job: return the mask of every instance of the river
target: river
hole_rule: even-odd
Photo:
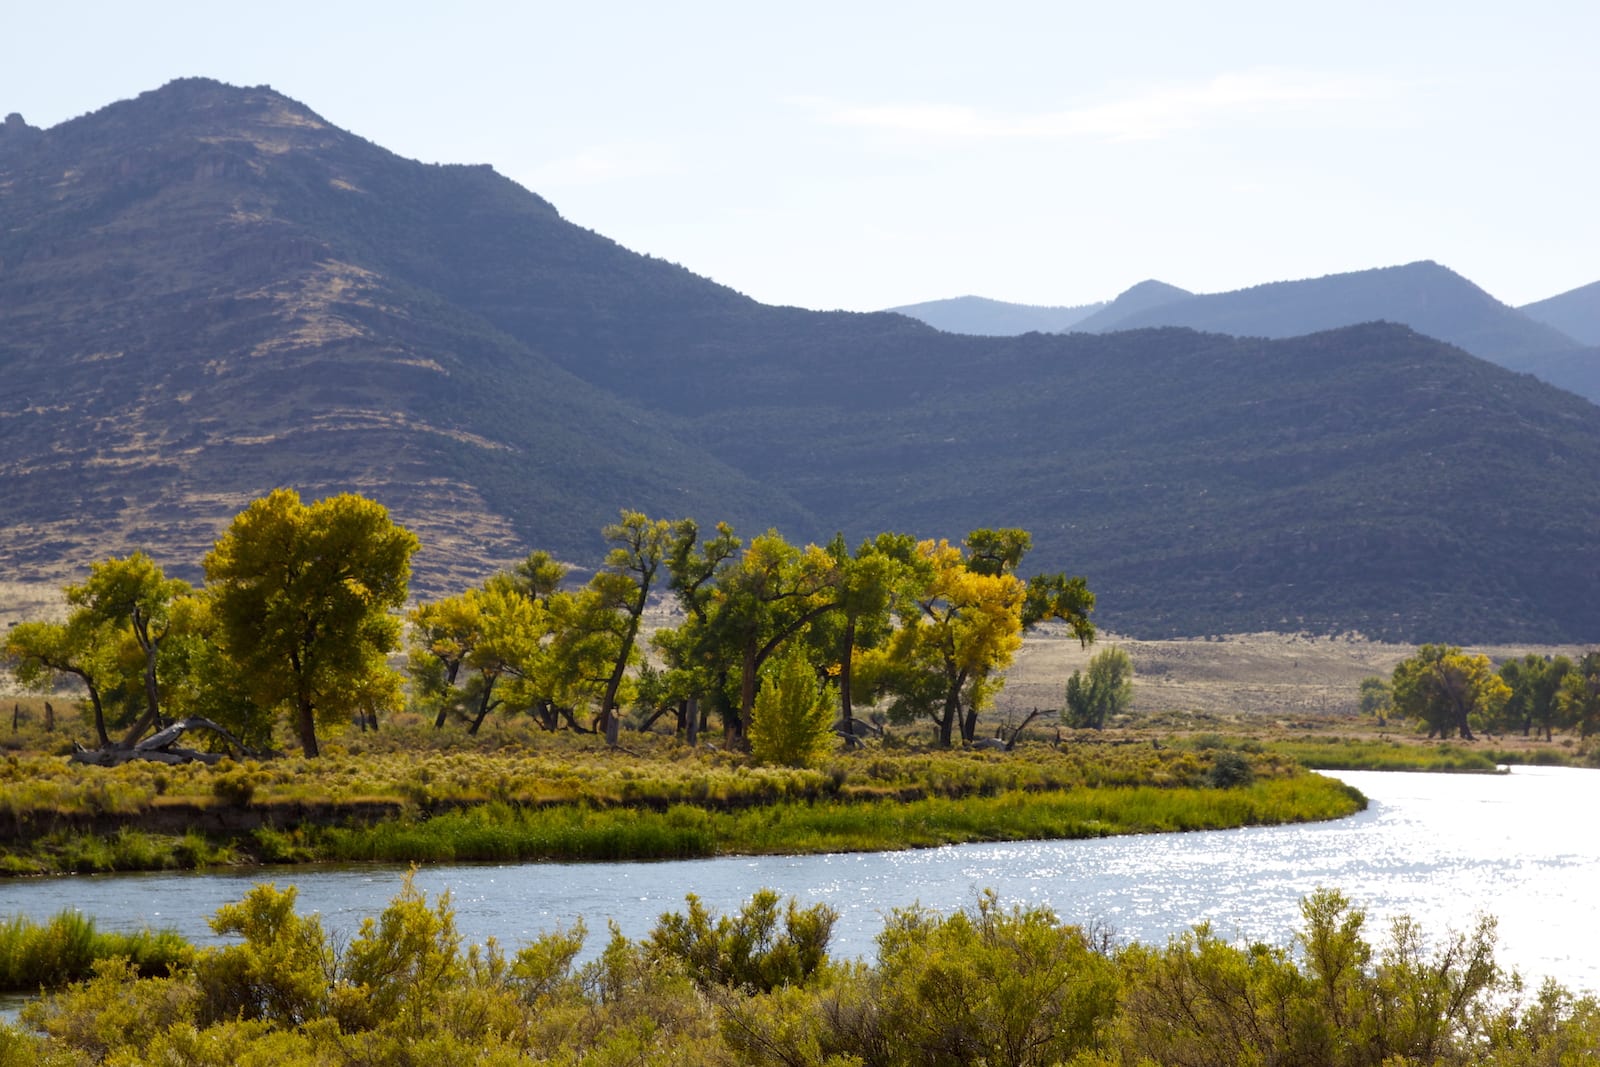
[[[588,921],[590,954],[603,946],[608,918],[635,939],[692,891],[717,910],[732,910],[758,888],[769,887],[807,903],[825,901],[841,913],[832,948],[836,957],[869,956],[884,913],[914,903],[946,911],[972,903],[981,889],[994,888],[1003,901],[1051,906],[1064,920],[1111,930],[1119,939],[1158,943],[1205,920],[1221,935],[1289,945],[1299,924],[1298,901],[1318,886],[1338,887],[1368,911],[1370,936],[1379,939],[1389,919],[1403,913],[1417,918],[1430,936],[1469,928],[1479,911],[1499,918],[1500,960],[1534,981],[1549,975],[1575,989],[1600,990],[1600,835],[1586,820],[1600,809],[1600,772],[1564,768],[1518,768],[1505,776],[1336,772],[1370,797],[1370,809],[1346,820],[1309,825],[1072,841],[956,846],[906,852],[613,864],[460,865],[423,868],[416,883],[430,894],[451,890],[462,935],[471,942],[493,937],[509,948],[582,915]],[[298,885],[302,910],[320,912],[326,927],[347,937],[397,891],[403,869],[299,867],[224,874],[90,876],[0,882],[0,914],[26,914],[40,921],[69,906],[93,916],[105,930],[170,925],[197,942],[215,941],[205,922],[220,904],[239,899],[256,881]]]

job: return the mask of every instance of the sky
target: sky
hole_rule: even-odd
[[[772,304],[866,310],[969,294],[1026,304],[1075,305],[1105,300],[1149,277],[1204,293],[1432,258],[1515,306],[1600,281],[1600,3],[1595,0],[1382,0],[1035,2],[670,3],[276,0],[272,3],[37,0],[0,9],[0,109],[45,128],[187,75],[274,87],[339,126],[411,159],[488,165],[551,201],[568,220]]]

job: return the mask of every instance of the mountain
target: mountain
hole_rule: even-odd
[[[1519,310],[1528,316],[1560,331],[1588,346],[1600,346],[1600,280],[1562,294],[1522,306]]]
[[[912,317],[944,332],[988,336],[1013,336],[1031,332],[1063,332],[1106,305],[1092,304],[1073,307],[1039,306],[1009,303],[971,295],[895,307],[887,310]]]
[[[1397,322],[1495,362],[1533,354],[1577,347],[1576,342],[1553,328],[1503,304],[1461,276],[1429,260],[1399,266],[1261,285],[1236,291],[1169,300],[1114,318],[1102,314],[1090,327],[1098,332],[1159,326],[1180,326],[1241,336],[1290,337],[1371,321]]]
[[[1073,328],[1073,332],[1102,332],[1119,328],[1116,324],[1137,315],[1193,299],[1196,294],[1154,279],[1138,283],[1122,293],[1098,312],[1079,321]]]
[[[797,540],[892,530],[957,539],[974,526],[1025,526],[1036,540],[1027,568],[1084,574],[1099,597],[1096,619],[1115,632],[1152,636],[1297,629],[1419,640],[1585,641],[1599,636],[1600,408],[1399,325],[1371,323],[1274,341],[1170,328],[992,338],[946,334],[899,314],[824,313],[769,306],[566,222],[551,204],[484,167],[434,167],[395,157],[271,90],[186,79],[41,132],[9,122],[0,149],[0,500],[0,574],[61,580],[103,555],[142,546],[180,572],[246,499],[284,483],[311,495],[352,488],[377,497],[425,540],[417,575],[424,592],[458,587],[534,546],[586,563],[600,555],[599,527],[621,508],[731,522],[746,536],[773,525]]]
[[[750,301],[567,224],[549,204],[484,167],[434,167],[403,161],[271,91],[189,79],[12,143],[23,122],[8,122],[0,157],[0,357],[8,389],[0,400],[0,568],[60,577],[102,554],[155,545],[187,574],[227,518],[252,497],[281,484],[312,494],[353,489],[383,499],[429,546],[417,562],[424,587],[478,577],[488,561],[512,558],[532,536],[575,559],[591,556],[599,527],[625,505],[672,513],[738,513],[743,524],[808,524],[787,499],[684,441],[662,417],[595,388],[478,313],[518,291],[522,311],[544,306],[548,340],[610,291],[636,304],[675,301],[688,288],[717,308],[744,308]],[[454,299],[470,286],[477,308]]]
[[[1101,312],[1077,323],[1073,330],[1101,332],[1162,326],[1181,326],[1239,336],[1288,337],[1372,321],[1395,321],[1516,371],[1526,373],[1600,403],[1600,351],[1585,347],[1545,319],[1503,304],[1463,277],[1435,263],[1427,261],[1400,266],[1268,284],[1225,293],[1197,295],[1159,289],[1122,309],[1123,297]],[[1557,305],[1556,316],[1580,322],[1584,297]],[[1140,286],[1123,296],[1139,294]]]

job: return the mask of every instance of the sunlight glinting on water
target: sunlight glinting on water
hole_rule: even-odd
[[[1548,975],[1579,989],[1600,990],[1600,835],[1585,830],[1584,819],[1600,802],[1600,772],[1521,767],[1504,776],[1340,773],[1373,799],[1369,811],[1339,822],[1221,832],[949,847],[908,852],[808,857],[733,858],[660,863],[427,867],[417,884],[431,894],[450,889],[464,938],[513,946],[584,916],[592,955],[603,946],[609,918],[629,937],[643,937],[663,912],[682,908],[685,894],[694,891],[711,907],[727,912],[764,886],[808,903],[827,902],[841,913],[832,948],[839,957],[870,956],[886,913],[915,904],[943,911],[973,904],[984,889],[993,889],[1004,903],[1050,906],[1063,920],[1112,932],[1118,939],[1158,942],[1206,920],[1218,935],[1290,945],[1299,923],[1299,900],[1319,886],[1338,888],[1369,913],[1369,937],[1380,942],[1391,918],[1409,913],[1431,938],[1469,929],[1480,911],[1499,917],[1500,960],[1534,981]],[[320,912],[327,927],[347,935],[394,894],[404,873],[394,868],[288,868],[242,875],[159,875],[0,882],[0,912],[44,918],[70,905],[96,917],[105,929],[171,925],[200,942],[215,940],[204,922],[221,904],[238,899],[258,880],[298,885],[302,910]]]

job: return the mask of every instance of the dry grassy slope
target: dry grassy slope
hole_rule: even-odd
[[[1415,646],[1367,641],[1359,638],[1335,638],[1269,633],[1230,635],[1217,639],[1139,640],[1106,635],[1086,651],[1062,629],[1045,629],[1028,637],[1009,673],[998,703],[1001,716],[1024,714],[1033,707],[1060,709],[1065,682],[1074,669],[1082,668],[1094,653],[1114,644],[1128,651],[1135,668],[1134,711],[1141,713],[1197,712],[1218,716],[1274,717],[1286,721],[1356,712],[1359,682],[1370,675],[1389,675],[1396,663],[1415,651]],[[1585,649],[1575,646],[1487,646],[1471,648],[1497,661],[1527,653],[1581,655]]]

